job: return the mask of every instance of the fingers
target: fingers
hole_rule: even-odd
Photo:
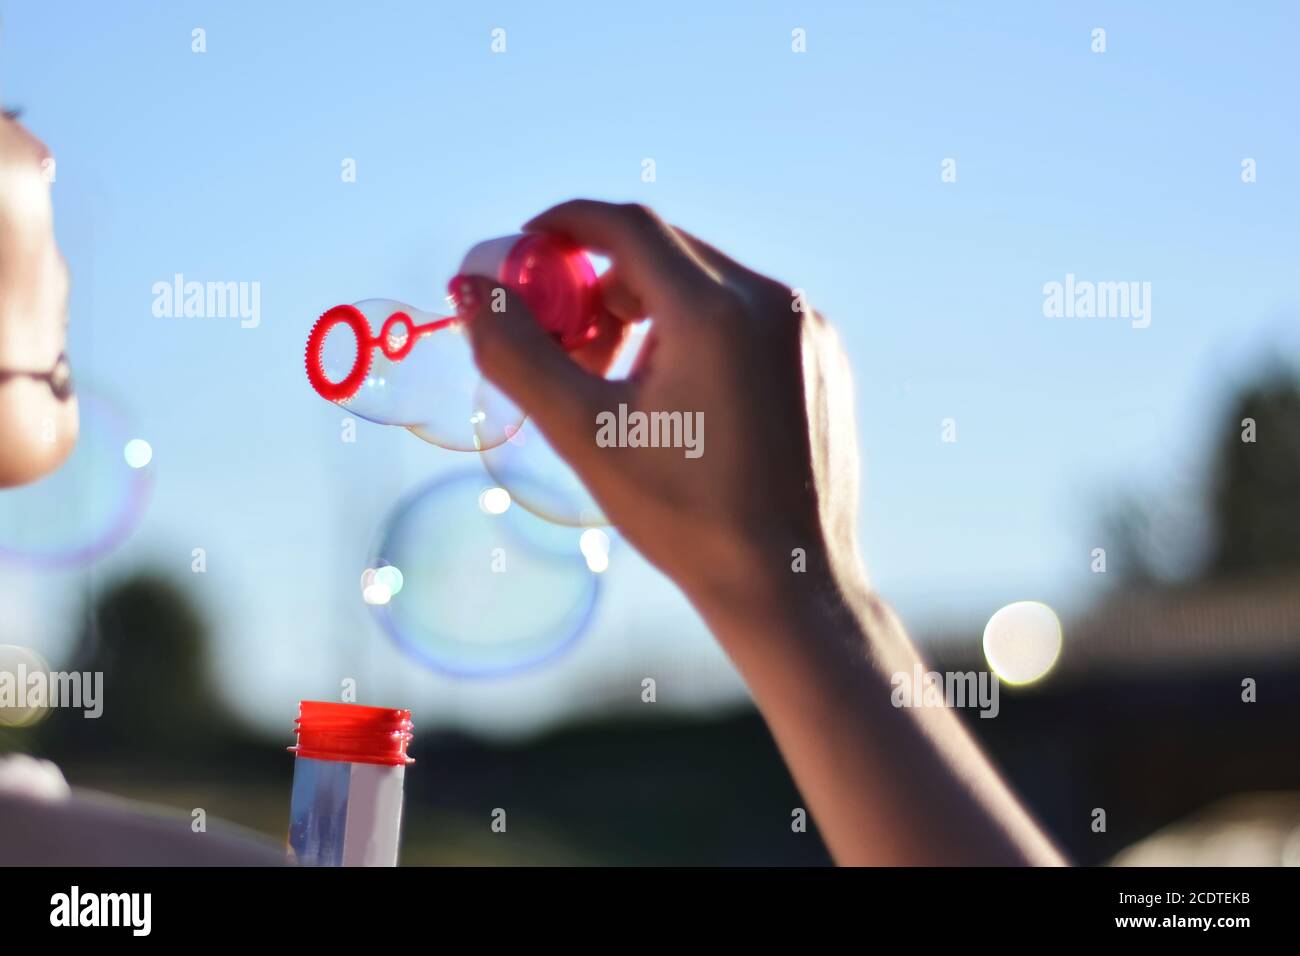
[[[525,224],[524,230],[557,234],[585,248],[610,257],[617,281],[624,289],[623,307],[650,314],[663,321],[674,321],[677,317],[695,314],[702,303],[708,303],[721,287],[719,276],[666,224],[648,208],[637,205],[618,205],[588,200],[573,200],[552,208]]]
[[[718,275],[724,283],[751,293],[784,299],[791,295],[790,290],[782,284],[737,262],[715,247],[679,227],[672,226],[672,230],[689,249]],[[650,317],[650,313],[637,294],[623,278],[619,270],[612,266],[600,277],[601,300],[610,313],[626,322],[635,322]]]
[[[623,383],[607,381],[576,363],[539,325],[521,300],[490,279],[474,276],[456,276],[449,287],[474,352],[476,362],[485,376],[533,419],[557,451],[578,469],[594,449],[595,419],[599,411],[617,406]],[[613,331],[604,329],[588,347],[591,351],[583,358],[591,369],[611,361],[626,327],[610,319]]]
[[[584,369],[590,373],[604,377],[615,362],[631,332],[631,325],[607,310],[598,319],[596,325],[596,334],[591,340],[569,353],[571,359]]]
[[[659,338],[656,332],[652,327],[641,342],[630,369],[627,378],[629,382],[636,383],[643,380],[650,374],[653,367],[654,355],[658,347]]]
[[[622,279],[618,269],[612,266],[600,277],[599,284],[602,304],[614,316],[624,322],[636,322],[648,317],[649,312],[637,294]]]
[[[717,248],[679,227],[673,226],[675,232],[692,252],[725,280],[742,287],[750,288],[779,285],[775,280],[756,272],[737,262]]]

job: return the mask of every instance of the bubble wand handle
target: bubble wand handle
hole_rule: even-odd
[[[459,268],[459,274],[484,276],[508,287],[521,298],[537,322],[566,350],[576,350],[594,338],[601,306],[598,277],[590,260],[583,250],[565,241],[536,234],[517,234],[479,242],[467,252]]]

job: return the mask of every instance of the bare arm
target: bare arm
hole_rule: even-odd
[[[911,676],[916,655],[896,617],[861,583],[854,589],[833,581],[820,593],[756,591],[744,602],[696,602],[748,684],[836,860],[847,865],[1046,865],[1062,863],[1060,856],[1015,799],[951,710],[940,708],[897,708],[891,705],[891,675],[900,672]]]
[[[452,281],[482,372],[524,408],[630,542],[684,590],[747,682],[836,860],[848,864],[1059,863],[1060,857],[1018,804],[950,710],[892,707],[890,677],[895,671],[911,672],[915,653],[902,628],[867,583],[857,545],[858,463],[850,373],[834,330],[786,286],[742,266],[643,208],[575,200],[550,210],[525,227],[562,236],[610,258],[612,266],[602,280],[606,309],[599,338],[572,359],[551,342],[516,300],[499,314],[486,307],[493,286],[486,278],[460,277]],[[596,445],[597,416],[620,407],[692,415],[704,431],[697,458],[678,448],[606,448]],[[601,378],[632,321],[654,316],[637,368],[625,382]]]

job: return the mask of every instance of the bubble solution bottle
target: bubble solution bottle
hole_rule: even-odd
[[[501,283],[521,297],[539,324],[568,351],[579,348],[595,335],[599,306],[598,278],[590,260],[582,250],[557,239],[536,234],[516,234],[478,243],[466,253],[459,270],[460,274],[484,276]]]
[[[296,754],[288,839],[291,861],[308,866],[396,866],[399,848],[405,766],[413,762],[406,752],[413,735],[410,711],[333,702],[301,701],[296,722],[297,744],[288,749]]]

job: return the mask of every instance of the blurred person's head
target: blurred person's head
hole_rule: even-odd
[[[10,114],[0,118],[0,488],[31,482],[56,469],[67,457],[76,441],[78,426],[76,399],[72,396],[64,352],[68,293],[67,271],[53,235],[48,149]]]

